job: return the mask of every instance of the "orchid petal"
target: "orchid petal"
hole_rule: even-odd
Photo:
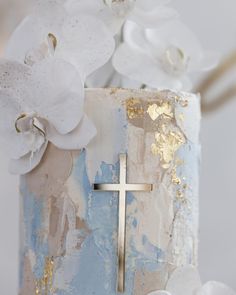
[[[178,17],[178,14],[176,10],[172,8],[164,6],[156,6],[156,8],[153,7],[155,6],[149,6],[149,10],[148,10],[144,12],[142,8],[136,7],[133,12],[129,18],[131,20],[145,28],[154,28],[164,24],[166,22],[168,22]]]
[[[26,174],[35,168],[40,162],[46,150],[48,142],[45,142],[40,149],[40,150],[32,154],[31,152],[24,156],[19,159],[15,160],[10,160],[9,168],[9,172],[13,174],[19,174],[23,175]]]
[[[236,295],[236,292],[235,292],[229,287],[222,283],[213,281],[211,281],[207,283],[195,294],[198,295]]]
[[[110,87],[121,87],[121,84],[122,76],[117,73],[112,64],[112,60],[111,60],[98,70],[96,71],[87,78],[86,83],[87,87],[93,88]]]
[[[67,11],[71,14],[83,13],[92,15],[97,16],[96,13],[98,13],[100,10],[100,13],[103,13],[103,9],[104,11],[105,9],[109,11],[108,7],[107,7],[103,1],[97,0],[67,0],[65,6]]]
[[[1,145],[6,152],[12,158],[18,158],[28,153],[29,151],[29,147],[27,144],[25,136],[23,133],[18,133],[15,126],[16,120],[19,116],[22,110],[18,99],[14,98],[13,96],[6,92],[0,91],[0,107],[1,111],[0,122],[0,139]]]
[[[63,34],[63,42],[58,44],[57,52],[57,56],[64,59],[69,61],[76,66],[79,71],[84,79],[89,75],[102,66],[109,60],[113,53],[115,47],[115,43],[114,39],[112,35],[106,27],[100,20],[95,18],[88,15],[78,15],[80,16],[72,17],[64,23],[62,34]]]
[[[148,9],[153,8],[156,6],[163,6],[168,4],[172,1],[170,0],[136,0],[137,5],[140,9],[144,9],[144,10]]]
[[[154,48],[159,48],[160,40],[165,43],[165,48],[168,48],[170,46],[174,46],[182,51],[186,56],[190,57],[189,66],[191,66],[191,63],[195,61],[195,60],[200,61],[203,55],[203,50],[201,45],[198,39],[195,35],[186,25],[179,21],[175,20],[167,23],[163,25],[159,28],[155,30],[147,30],[146,34],[147,39]]]
[[[46,58],[49,54],[48,39],[47,41],[48,34],[53,34],[60,41],[61,22],[50,23],[44,22],[41,16],[35,15],[34,14],[26,17],[20,24],[13,33],[8,43],[6,48],[5,55],[8,58],[18,61],[22,63],[26,62],[30,65],[35,63]]]
[[[117,50],[113,58],[113,64],[116,70],[121,74],[131,79],[145,84],[151,87],[158,88],[170,88],[178,90],[182,88],[182,83],[177,79],[171,77],[167,74],[160,68],[160,64],[156,61],[143,52],[139,52],[130,47],[124,43]]]
[[[84,115],[84,117],[78,126],[78,127],[69,133],[65,135],[62,135],[57,132],[53,126],[48,126],[47,132],[48,136],[48,139],[56,146],[61,149],[77,150],[86,147],[88,144],[96,134],[96,129],[92,122],[90,121],[86,115]]]
[[[191,92],[193,87],[193,84],[190,78],[188,77],[190,76],[185,75],[187,76],[183,76],[181,79],[182,86],[180,90],[184,91]]]
[[[66,0],[46,0],[48,1],[42,0],[33,0],[33,12],[37,15],[44,16],[45,20],[50,21],[52,18],[52,13],[56,14],[55,15],[55,17],[58,17],[64,13],[64,6],[66,2]]]
[[[70,132],[77,126],[81,119],[83,115],[83,95],[76,93],[66,93],[56,98],[55,105],[42,112],[43,117],[48,121],[56,128],[58,132],[62,134],[66,134]]]
[[[18,100],[18,105],[22,108],[28,104],[26,103],[30,98],[32,93],[26,84],[31,80],[31,69],[25,65],[17,62],[12,61],[5,59],[1,59],[0,64],[0,90],[11,94],[14,98]]]
[[[120,17],[118,17],[113,14],[111,9],[107,6],[103,0],[68,0],[66,4],[67,11],[72,15],[76,14],[86,14],[91,15],[102,21],[110,31],[114,36],[117,32],[118,32],[122,25],[125,19]]]
[[[135,22],[128,20],[125,24],[123,30],[123,34],[124,42],[128,44],[130,47],[135,48],[138,50],[143,50],[141,51],[148,50],[148,46],[145,33],[145,30],[140,29],[140,25],[139,27]]]
[[[54,19],[54,12],[50,19],[44,22],[44,13],[33,14],[25,18],[13,34],[6,49],[6,56],[12,59],[32,65],[50,56],[54,56],[61,59],[68,61],[75,65],[77,69],[81,74],[84,79],[90,74],[108,61],[114,51],[115,43],[113,36],[103,22],[96,18],[89,15],[82,14],[75,16],[70,16],[62,12]],[[56,47],[52,49],[47,38],[50,34],[54,36],[56,41]]]
[[[199,274],[197,270],[197,269],[190,265],[187,266],[178,268],[172,273],[172,274],[167,284],[166,289],[166,290],[172,294],[177,295],[193,295],[201,286],[201,282]]]
[[[149,295],[175,295],[173,294],[172,294],[166,291],[162,290],[158,291],[156,291],[146,294]]]
[[[220,54],[216,53],[218,52],[209,51],[205,51],[200,61],[199,61],[194,64],[193,62],[189,67],[189,71],[193,71],[191,72],[198,71],[199,69],[199,68],[203,71],[209,71],[213,69],[218,66],[218,65],[220,61]]]
[[[57,131],[63,134],[70,132],[77,126],[83,116],[84,96],[84,86],[78,73],[72,65],[64,61],[53,59],[52,60],[48,60],[38,65],[33,67],[32,72],[34,79],[35,86],[33,88],[35,91],[32,102],[34,108],[40,116],[53,124]]]
[[[113,65],[118,72],[123,75],[135,80],[140,81],[147,84],[152,86],[156,86],[156,79],[157,73],[159,74],[158,66],[153,60],[143,53],[135,50],[126,44],[124,42],[117,50],[113,57]]]

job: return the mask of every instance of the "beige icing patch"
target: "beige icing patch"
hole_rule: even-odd
[[[37,197],[38,196],[48,197],[52,195],[59,196],[65,189],[64,185],[70,174],[73,165],[73,161],[72,156],[70,151],[60,150],[51,144],[50,144],[39,166],[30,173],[26,175],[27,186],[31,193],[35,193]]]
[[[66,253],[66,249],[68,242],[67,240],[69,235],[74,231],[80,232],[82,230],[84,233],[85,237],[90,233],[89,229],[86,224],[81,218],[77,216],[77,209],[71,199],[66,195],[62,198],[57,198],[51,197],[51,204],[48,241],[50,254],[53,256],[61,256]],[[77,249],[80,248],[81,244],[82,244],[81,240],[78,240]]]
[[[134,291],[134,295],[148,295],[150,292],[158,290],[165,289],[165,287],[167,280],[168,272],[163,270],[162,271],[150,272],[144,269],[139,271],[138,270],[135,274]]]
[[[63,255],[65,251],[65,242],[66,238],[69,228],[68,222],[67,215],[65,215],[64,208],[65,203],[64,198],[59,198],[52,196],[50,199],[50,206],[49,227],[49,233],[48,237],[49,253],[50,255],[55,257],[58,256]]]
[[[66,184],[68,194],[75,205],[76,209],[77,207],[77,213],[76,211],[77,216],[80,216],[80,218],[85,218],[86,214],[86,203],[84,198],[83,195],[81,184],[77,181],[75,177],[69,177]]]
[[[150,147],[153,141],[153,133],[145,133],[143,129],[139,128],[129,125],[128,130],[128,148],[129,152],[128,155],[128,182],[133,183],[155,183],[159,182],[160,177],[162,172],[159,163],[160,162],[159,158],[152,155],[150,151]]]
[[[34,295],[36,290],[35,280],[33,275],[31,263],[29,257],[25,256],[24,261],[24,265],[23,274],[24,272],[23,280],[23,284],[21,289],[19,293],[19,295]]]
[[[146,255],[149,256],[149,249],[143,243],[143,237],[145,236],[150,244],[163,250],[167,250],[169,244],[171,239],[172,222],[174,217],[173,208],[173,201],[170,194],[167,190],[163,185],[155,185],[153,193],[134,193],[136,201],[129,205],[127,209],[128,215],[133,216],[138,221],[136,229],[131,227],[130,232],[130,239],[134,240],[135,247],[137,251]]]

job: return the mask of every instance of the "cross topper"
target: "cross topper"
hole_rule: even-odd
[[[94,184],[94,191],[98,191],[119,192],[119,211],[118,216],[119,214],[118,225],[118,292],[123,293],[125,292],[125,263],[126,241],[126,192],[150,192],[154,189],[152,184],[127,184],[127,154],[120,154],[120,173],[119,182],[121,183],[115,184]]]

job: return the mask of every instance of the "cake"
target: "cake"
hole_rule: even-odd
[[[46,294],[69,295],[113,295],[121,293],[129,295],[146,295],[153,291],[164,289],[171,273],[179,267],[186,265],[197,265],[198,237],[198,175],[200,147],[198,138],[200,119],[199,97],[193,94],[168,90],[151,91],[144,90],[114,89],[86,89],[85,112],[92,119],[97,128],[97,135],[86,148],[79,151],[61,150],[50,144],[47,149],[40,164],[32,171],[21,177],[20,186],[21,209],[20,224],[21,231],[20,266],[20,295]],[[120,179],[122,172],[127,184],[141,184],[141,191],[131,191],[136,188],[124,186],[124,179]],[[124,201],[121,190],[126,190],[126,207],[125,224],[121,223],[124,212]],[[109,188],[107,192],[105,184],[117,184],[118,189]],[[124,229],[125,244],[122,249],[122,233]]]
[[[10,160],[9,171],[20,176],[20,244],[19,295],[179,295],[211,295],[211,290],[220,295],[223,285],[212,283],[202,286],[197,269],[198,253],[198,176],[200,148],[199,142],[200,112],[200,95],[192,93],[191,73],[212,69],[217,63],[215,54],[204,50],[196,37],[180,20],[177,11],[169,6],[169,1],[125,0],[37,0],[29,9],[29,14],[14,31],[6,47],[4,59],[0,59],[0,142]]]

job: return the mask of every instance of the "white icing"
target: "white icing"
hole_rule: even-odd
[[[181,93],[181,99],[189,101],[188,102],[188,106],[186,107],[181,106],[179,103],[176,103],[175,111],[175,115],[178,126],[179,126],[185,135],[190,141],[194,143],[198,143],[199,141],[200,124],[199,123],[201,118],[200,101],[200,95],[197,95],[185,93]]]

